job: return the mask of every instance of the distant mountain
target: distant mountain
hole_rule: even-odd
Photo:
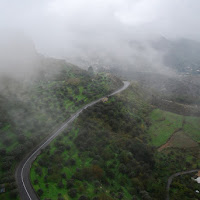
[[[179,72],[187,74],[200,74],[200,44],[199,42],[187,39],[171,40],[167,40],[167,39],[163,37],[157,41],[153,43],[153,47],[158,50],[164,52],[164,55],[163,60],[164,64],[173,69]]]
[[[85,68],[92,66],[96,69],[103,68],[107,70],[112,69],[118,69],[126,71],[147,72],[153,72],[165,74],[174,71],[183,74],[200,74],[200,44],[199,42],[187,39],[179,39],[173,40],[162,37],[156,37],[158,38],[150,39],[138,40],[134,39],[130,40],[117,41],[113,46],[111,45],[104,48],[100,46],[95,46],[95,48],[87,48],[81,53],[77,55],[75,54],[73,58],[68,58],[71,62],[76,64]]]
[[[38,53],[33,43],[30,39],[25,36],[21,34],[10,34],[0,38],[0,75],[1,79],[0,81],[6,77],[13,78],[20,80],[24,80],[28,81],[33,80],[40,78],[40,79],[49,78],[50,76],[54,76],[60,72],[61,68],[67,64],[69,66],[73,66],[70,64],[68,64],[63,60],[52,58],[48,58]]]

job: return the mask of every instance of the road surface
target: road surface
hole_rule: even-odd
[[[31,165],[40,153],[42,149],[43,149],[57,136],[72,122],[76,119],[83,110],[101,101],[102,98],[99,99],[88,104],[79,110],[74,114],[56,130],[44,141],[39,145],[32,151],[31,151],[25,159],[21,161],[16,171],[15,175],[20,195],[20,199],[23,200],[39,200],[38,196],[37,195],[32,187],[30,180],[30,171]],[[109,97],[121,92],[127,88],[130,84],[130,82],[126,81],[124,81],[124,86],[116,91],[109,95],[106,95]]]
[[[169,200],[170,198],[169,192],[171,183],[172,183],[173,178],[177,177],[178,176],[192,173],[197,172],[200,170],[200,169],[196,169],[187,171],[179,172],[178,172],[169,177],[167,185],[167,191],[166,200]]]

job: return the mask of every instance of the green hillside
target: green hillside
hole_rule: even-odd
[[[27,153],[33,148],[42,140],[50,134],[53,129],[70,117],[70,115],[79,109],[79,108],[93,100],[105,95],[119,88],[123,84],[120,80],[106,73],[92,74],[75,66],[68,64],[64,64],[57,61],[52,62],[48,61],[51,65],[45,67],[41,73],[41,70],[34,79],[28,81],[14,80],[12,78],[6,77],[1,81],[0,110],[0,133],[1,137],[0,144],[0,183],[6,184],[6,193],[0,196],[1,199],[16,199],[17,192],[14,177],[14,170],[17,164],[23,157]]]
[[[145,118],[150,108],[144,101],[142,101],[139,95],[132,92],[132,88],[137,93],[137,87],[132,87],[116,97],[111,97],[108,102],[101,102],[83,112],[69,130],[67,130],[60,136],[38,157],[31,170],[31,179],[34,187],[41,199],[78,199],[83,197],[93,199],[114,199],[111,197],[117,197],[125,199],[130,199],[136,190],[132,185],[133,181],[135,185],[140,181],[137,179],[131,180],[135,175],[147,170],[151,170],[154,164],[154,160],[151,148],[144,142],[147,138],[145,124]],[[141,161],[147,164],[143,166],[139,164]],[[133,171],[137,165],[138,172]]]
[[[34,163],[31,169],[31,178],[34,189],[36,190],[41,199],[72,199],[76,200],[83,199],[112,199],[156,199],[164,199],[165,197],[167,179],[173,173],[187,169],[196,168],[199,163],[198,152],[198,145],[191,149],[179,148],[168,148],[158,152],[157,146],[165,143],[174,131],[183,125],[186,127],[189,122],[197,126],[198,118],[190,117],[186,118],[170,113],[159,110],[154,110],[145,100],[145,95],[138,85],[132,84],[129,88],[117,96],[109,98],[107,102],[102,102],[97,104],[83,112],[68,130],[64,131],[37,159]],[[159,138],[154,140],[154,131],[156,128]],[[163,127],[170,125],[168,130],[173,132],[170,135]],[[188,137],[192,134],[195,138],[195,134],[188,132]],[[189,130],[195,131],[191,127]],[[185,119],[183,124],[183,118]]]

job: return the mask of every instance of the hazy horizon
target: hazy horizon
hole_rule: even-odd
[[[200,40],[200,30],[198,26],[200,23],[199,12],[200,2],[196,0],[170,0],[166,2],[159,0],[93,0],[75,0],[71,1],[59,0],[53,0],[29,1],[21,0],[17,1],[1,0],[0,5],[0,25],[0,30],[14,30],[22,32],[33,40],[38,51],[48,56],[63,57],[70,54],[70,52],[77,53],[79,46],[85,46],[93,48],[95,46],[102,46],[105,48],[111,48],[113,43],[125,40],[130,40],[147,38],[147,39],[159,36],[163,36],[167,38],[188,38],[196,40]]]
[[[5,40],[4,36],[10,40],[8,35],[23,35],[34,43],[37,52],[49,57],[60,58],[84,67],[91,65],[100,65],[106,68],[112,66],[124,68],[128,66],[132,66],[137,69],[144,68],[152,68],[156,70],[166,71],[166,67],[163,61],[163,52],[156,50],[151,46],[151,42],[162,38],[166,38],[172,40],[182,38],[187,38],[200,41],[200,30],[197,25],[200,24],[200,18],[198,18],[198,9],[200,5],[200,1],[194,0],[190,1],[186,0],[170,0],[166,2],[159,0],[101,0],[75,0],[71,1],[59,0],[54,0],[28,1],[22,0],[14,2],[9,0],[1,0],[0,5],[0,42]],[[13,57],[10,52],[9,57]]]

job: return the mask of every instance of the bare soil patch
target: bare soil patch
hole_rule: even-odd
[[[170,147],[179,148],[189,148],[198,147],[198,143],[193,140],[182,131],[177,131],[179,132],[175,132],[166,143],[159,148],[158,151],[161,151],[165,149]]]

